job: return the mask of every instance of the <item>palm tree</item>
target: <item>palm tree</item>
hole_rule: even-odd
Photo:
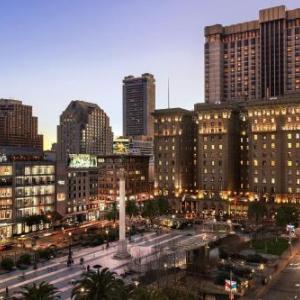
[[[32,285],[28,285],[24,286],[20,292],[20,293],[22,297],[17,299],[28,300],[56,300],[61,298],[57,295],[58,291],[58,289],[54,286],[44,281],[42,281],[42,282],[38,284],[34,283]]]
[[[86,272],[82,274],[82,278],[78,281],[72,291],[72,300],[117,300],[127,299],[127,290],[122,280],[116,278],[114,273],[109,271],[108,268],[97,269],[97,272],[93,271]]]

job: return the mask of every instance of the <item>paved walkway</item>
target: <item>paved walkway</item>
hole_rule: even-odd
[[[74,265],[68,268],[66,264],[67,256],[56,258],[42,265],[40,263],[37,270],[30,269],[25,272],[25,277],[22,276],[23,271],[17,271],[0,276],[0,293],[4,293],[7,285],[10,295],[19,291],[22,286],[36,282],[46,281],[54,285],[59,289],[61,298],[63,300],[69,300],[73,286],[70,281],[79,279],[83,271],[87,265],[93,266],[98,264],[120,274],[125,272],[130,261],[131,260],[116,260],[113,257],[117,250],[117,243],[111,243],[111,247],[107,249],[102,245],[97,247],[74,250],[73,259],[74,257]],[[182,241],[192,239],[192,236],[188,236],[185,232],[171,231],[171,232],[160,234],[158,237],[156,233],[150,233],[146,234],[134,243],[129,244],[129,251],[138,245],[148,247],[163,246],[161,247],[167,246],[175,240],[179,242]],[[84,267],[80,265],[80,257],[84,257]]]

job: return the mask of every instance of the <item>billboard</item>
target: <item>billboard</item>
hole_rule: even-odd
[[[69,158],[68,165],[70,168],[90,168],[97,167],[97,159],[96,155],[84,154],[69,154]]]
[[[113,141],[113,153],[116,154],[128,154],[129,152],[129,148],[130,140],[125,138],[118,138]]]

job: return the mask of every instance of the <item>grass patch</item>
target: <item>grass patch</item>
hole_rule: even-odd
[[[288,240],[281,238],[277,238],[277,241],[274,237],[273,239],[262,239],[252,240],[252,246],[257,252],[262,253],[276,255],[280,255],[289,247]]]

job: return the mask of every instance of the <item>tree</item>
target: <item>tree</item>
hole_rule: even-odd
[[[19,258],[17,262],[17,266],[28,265],[30,265],[32,261],[31,255],[27,253],[23,254],[19,257]]]
[[[126,214],[130,217],[128,218],[132,219],[132,217],[137,216],[139,214],[139,210],[135,200],[127,200],[126,203]]]
[[[168,200],[168,199],[161,197],[154,201],[158,201],[157,202],[159,213],[159,215],[163,215],[168,214],[170,210],[170,206]]]
[[[37,225],[41,223],[42,220],[43,222],[43,218],[42,215],[29,215],[31,216],[27,216],[23,218],[23,222],[30,228],[30,231],[32,231],[32,227],[33,225]]]
[[[166,287],[168,288],[164,288],[163,291],[164,295],[166,295],[168,299],[173,300],[195,300],[196,298],[195,296],[190,293],[186,290],[180,290],[173,287]]]
[[[265,215],[266,217],[267,212],[267,208],[264,202],[255,201],[250,203],[248,207],[248,217],[251,218],[255,219],[256,224],[264,218]]]
[[[283,227],[287,225],[288,224],[293,224],[297,223],[298,215],[297,209],[295,207],[288,205],[283,205],[279,207],[276,212],[275,215],[276,224]]]
[[[129,297],[129,300],[167,300],[170,299],[159,290],[153,288],[139,287],[137,287]]]
[[[58,289],[51,284],[48,283],[44,281],[40,282],[42,283],[36,284],[38,283],[33,283],[32,285],[28,285],[24,286],[20,292],[21,296],[22,297],[18,299],[27,300],[53,300],[60,299],[60,297],[58,294]]]
[[[106,300],[127,299],[127,290],[122,280],[116,278],[114,273],[110,272],[107,268],[97,269],[97,272],[93,271],[86,272],[82,274],[82,278],[78,281],[73,289],[71,298],[74,300],[94,300],[101,299]]]
[[[118,218],[119,214],[117,206],[117,203],[115,202],[113,202],[109,211],[108,211],[106,216],[108,220],[113,220],[114,224],[115,223],[117,218]]]
[[[8,257],[4,258],[3,258],[1,262],[1,268],[7,271],[12,271],[14,266],[14,262],[13,259],[12,259]]]
[[[149,200],[144,203],[143,211],[142,212],[142,216],[146,218],[149,218],[151,225],[153,225],[153,222],[155,218],[159,215],[159,208],[158,204],[156,200]]]

